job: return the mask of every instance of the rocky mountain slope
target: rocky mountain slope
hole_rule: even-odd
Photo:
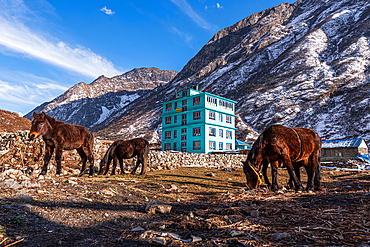
[[[177,73],[176,71],[162,70],[155,68],[142,68],[132,70],[124,74],[110,78],[101,76],[95,80],[90,84],[86,84],[81,82],[70,88],[63,94],[50,102],[47,102],[37,107],[24,117],[31,119],[34,111],[39,112],[44,112],[62,121],[69,123],[82,125],[90,128],[91,127],[102,122],[113,113],[119,110],[144,94],[153,89],[164,85],[174,78]]]
[[[21,117],[16,113],[11,112],[3,110],[0,110],[0,133],[4,132],[9,133],[13,133],[17,131],[30,130],[31,126],[31,121],[22,117]]]
[[[161,102],[168,100],[175,95],[175,91],[198,85],[200,89],[239,101],[235,109],[245,123],[260,132],[269,125],[276,123],[292,126],[310,127],[332,139],[337,138],[363,137],[370,141],[370,128],[368,124],[370,118],[369,103],[369,69],[370,55],[369,42],[370,34],[369,30],[370,2],[363,0],[299,0],[293,4],[283,4],[255,14],[244,19],[232,26],[219,31],[177,75],[171,82],[146,94],[137,100],[118,111],[105,121],[92,127],[99,134],[112,137],[126,137],[147,131],[158,131],[160,127]]]

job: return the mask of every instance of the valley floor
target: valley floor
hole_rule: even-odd
[[[40,181],[41,188],[17,191],[10,189],[2,189],[0,196],[0,247],[16,243],[15,246],[152,246],[154,238],[164,241],[166,246],[342,246],[370,246],[370,172],[361,173],[323,170],[324,191],[312,193],[297,193],[285,190],[275,193],[263,188],[253,191],[247,190],[245,186],[245,177],[241,170],[225,169],[185,168],[183,169],[150,172],[147,176],[131,175],[83,177],[47,177]],[[149,201],[161,201],[173,206],[169,215],[149,214],[144,210]],[[279,170],[279,180],[281,185],[286,184],[288,176],[286,170]],[[200,240],[195,242],[186,242],[182,240]]]

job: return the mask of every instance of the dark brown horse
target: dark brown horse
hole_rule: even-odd
[[[98,175],[102,175],[102,174],[106,175],[108,173],[110,164],[113,158],[113,166],[111,175],[115,174],[116,167],[118,162],[119,162],[121,169],[121,174],[123,174],[123,159],[129,159],[137,156],[137,161],[135,167],[131,173],[135,174],[141,162],[142,168],[140,175],[146,174],[147,168],[147,164],[149,149],[149,142],[142,138],[137,138],[125,141],[123,140],[117,140],[113,142],[107,151],[104,157],[100,163],[100,169]]]
[[[311,129],[306,128],[288,127],[277,125],[273,125],[264,130],[257,140],[248,154],[247,159],[244,163],[243,169],[247,179],[247,185],[251,188],[256,188],[261,182],[259,169],[261,169],[266,183],[270,186],[273,191],[278,190],[277,173],[279,162],[283,162],[289,173],[291,181],[289,182],[294,182],[295,190],[298,191],[303,189],[300,179],[299,169],[303,166],[306,170],[308,175],[307,190],[320,189],[320,183],[321,175],[320,166],[321,138],[317,133]],[[272,175],[272,186],[267,177],[267,165],[271,163]]]
[[[49,116],[43,112],[42,114],[33,113],[33,119],[30,134],[30,138],[31,140],[41,135],[45,143],[45,148],[44,165],[40,174],[44,176],[47,172],[47,166],[55,149],[55,158],[57,165],[56,174],[61,175],[61,162],[63,150],[71,150],[76,149],[82,160],[82,165],[80,177],[86,169],[86,163],[88,159],[90,163],[90,171],[89,175],[93,176],[93,168],[94,162],[93,153],[94,135],[85,127],[77,125],[67,124],[54,118]]]

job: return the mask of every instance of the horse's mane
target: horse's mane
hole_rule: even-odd
[[[45,114],[46,119],[51,123],[65,123],[63,122],[58,120],[53,117],[49,116],[50,115]]]

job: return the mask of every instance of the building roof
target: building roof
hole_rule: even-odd
[[[347,148],[358,147],[365,141],[361,138],[357,138],[353,139],[349,139],[333,140],[326,140],[322,141],[322,148]]]
[[[251,145],[249,144],[236,139],[235,140],[235,144],[241,146],[250,146],[251,148]]]

